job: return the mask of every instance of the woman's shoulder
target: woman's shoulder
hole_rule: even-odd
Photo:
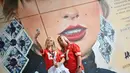
[[[74,46],[79,46],[75,43],[70,43],[69,46],[73,47]]]

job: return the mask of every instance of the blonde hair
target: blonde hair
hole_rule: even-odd
[[[50,40],[52,40],[53,43],[51,47],[53,51],[54,50],[58,50],[57,49],[54,39],[51,37],[47,37],[46,41],[45,42],[45,48],[49,48],[48,47],[47,41]]]
[[[69,44],[70,43],[71,43],[65,36],[61,35],[59,35],[57,40],[62,38],[66,41],[65,42]]]

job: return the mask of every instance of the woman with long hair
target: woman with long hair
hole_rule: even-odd
[[[64,64],[68,69],[69,69],[70,73],[84,73],[84,68],[82,62],[81,53],[80,48],[77,44],[73,43],[72,43],[64,36],[59,36],[57,39],[58,42],[61,47],[63,53],[65,53],[65,60],[66,60]]]

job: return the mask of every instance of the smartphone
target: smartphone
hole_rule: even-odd
[[[35,32],[40,33],[40,29],[39,28],[35,30],[37,31]]]

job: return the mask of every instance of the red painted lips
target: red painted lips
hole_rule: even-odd
[[[81,39],[85,36],[86,32],[86,29],[88,29],[80,25],[72,26],[73,25],[70,26],[60,33],[60,35],[64,35],[65,36],[71,41],[77,41]]]

